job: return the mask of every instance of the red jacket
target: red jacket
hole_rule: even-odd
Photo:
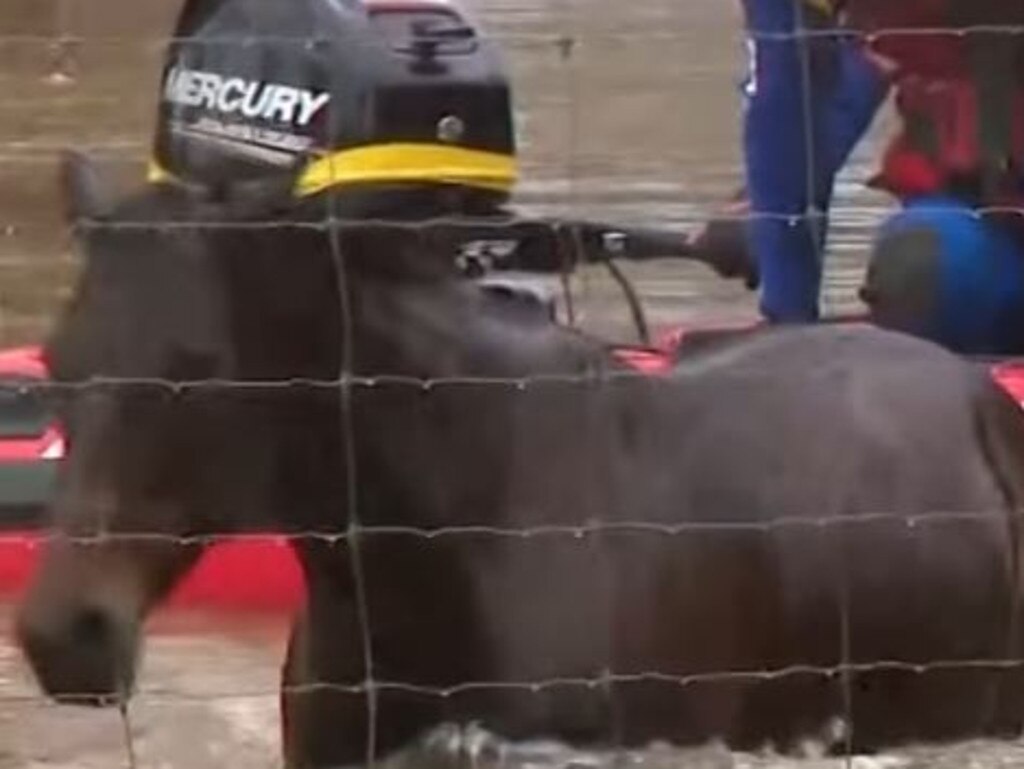
[[[902,119],[902,131],[886,152],[882,170],[873,184],[902,198],[980,185],[986,150],[980,138],[984,115],[978,89],[977,47],[996,39],[1024,51],[1024,36],[980,38],[968,29],[977,26],[1014,26],[1024,21],[1024,0],[848,0],[845,9],[847,25],[863,33],[869,50],[892,69],[896,88],[896,107]],[[1000,101],[1011,121],[1010,144],[998,150],[1003,171],[994,197],[990,189],[979,202],[987,204],[1017,203],[1022,199],[1020,169],[1024,168],[1024,74],[1019,68],[1024,59],[1018,52],[1012,72],[1005,72],[1008,86]]]

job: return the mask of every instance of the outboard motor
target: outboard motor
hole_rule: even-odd
[[[174,180],[216,191],[247,181],[278,182],[298,198],[351,188],[443,186],[463,189],[485,209],[504,203],[517,177],[510,86],[495,46],[485,38],[458,8],[445,0],[187,0],[180,17],[163,75],[156,139],[150,173],[151,181]]]
[[[479,277],[496,292],[522,300],[550,315],[555,303],[536,282],[492,274],[504,270],[554,273],[585,261],[605,263],[628,296],[642,336],[647,336],[639,303],[625,279],[611,264],[611,259],[669,257],[701,260],[730,278],[731,262],[720,264],[713,249],[701,250],[679,232],[622,228],[601,222],[527,221],[504,210],[517,177],[511,87],[497,49],[451,0],[185,0],[164,67],[155,142],[149,172],[150,182],[184,184],[226,201],[244,187],[240,200],[287,204],[331,192],[342,218],[415,221],[445,218],[446,226],[433,221],[430,231],[469,277]],[[473,265],[489,265],[482,273],[474,275]]]
[[[340,201],[339,214],[351,218],[411,220],[466,216],[497,220],[517,178],[511,90],[498,50],[450,0],[186,0],[166,60],[149,181],[191,185],[216,198],[228,198],[242,186],[273,202],[288,202],[330,192]],[[492,275],[486,287],[552,315],[554,302],[531,284]],[[451,248],[456,265],[485,243],[466,226],[435,235]]]

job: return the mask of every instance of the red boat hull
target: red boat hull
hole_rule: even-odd
[[[304,582],[301,568],[287,540],[278,536],[267,535],[223,542],[209,548],[198,563],[172,594],[166,604],[168,608],[179,608],[278,613],[290,612],[300,606],[304,596]],[[0,535],[0,600],[16,600],[27,585],[43,545],[41,532],[26,531]]]
[[[288,541],[282,537],[267,535],[227,541],[209,548],[201,560],[169,599],[167,606],[246,612],[291,612],[302,604],[304,593],[304,583],[301,568]],[[0,534],[0,600],[15,600],[29,581],[42,544],[40,531]],[[657,375],[671,368],[670,357],[651,350],[625,350],[619,351],[620,357],[648,375]],[[993,376],[1024,407],[1024,361],[1002,363],[993,367]]]

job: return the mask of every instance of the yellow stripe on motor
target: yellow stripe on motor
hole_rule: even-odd
[[[150,159],[147,166],[146,181],[151,184],[161,184],[175,181],[173,176],[154,159]]]
[[[385,182],[431,182],[456,184],[505,192],[511,190],[518,176],[514,158],[509,155],[437,144],[394,143],[368,146],[338,151],[311,163],[300,175],[295,188],[296,197],[306,197],[335,187],[362,183]]]
[[[362,147],[335,152],[312,162],[300,173],[294,189],[295,197],[307,197],[338,187],[364,183],[411,182],[449,183],[504,192],[510,191],[516,182],[518,174],[514,156],[443,145],[403,143],[395,143]],[[151,184],[173,183],[178,180],[155,159],[150,159],[146,177]]]
[[[832,0],[804,0],[805,4],[831,17],[835,12],[836,3]],[[900,0],[890,0],[893,2],[897,2]]]

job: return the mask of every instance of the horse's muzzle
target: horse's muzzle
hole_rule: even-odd
[[[123,619],[100,608],[84,607],[56,616],[49,612],[42,615],[27,609],[19,618],[17,629],[18,639],[44,691],[57,701],[66,704],[104,706],[122,703],[130,693],[134,679],[137,630]]]

